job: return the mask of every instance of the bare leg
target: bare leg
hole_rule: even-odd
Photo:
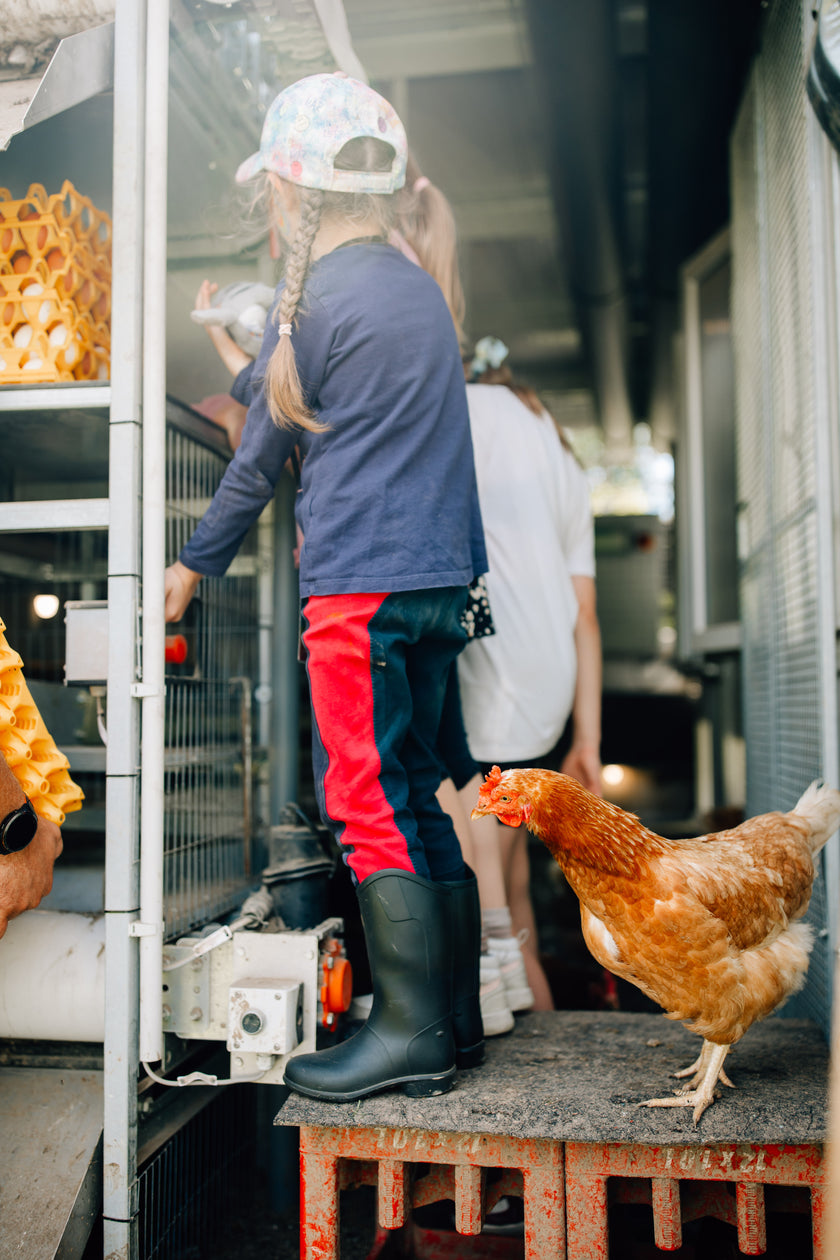
[[[502,861],[502,833],[507,829],[491,815],[474,820],[469,819],[470,810],[475,805],[482,780],[481,775],[476,775],[458,793],[460,810],[470,832],[470,858],[464,857],[475,872],[478,884],[481,905],[484,910],[499,908],[507,905],[507,899]]]
[[[534,995],[533,1011],[555,1010],[551,989],[539,960],[537,928],[530,893],[530,870],[527,848],[527,830],[523,827],[514,829],[503,828],[502,851],[508,902],[515,936],[526,929],[527,935],[522,943],[521,950],[529,985]]]
[[[715,1096],[714,1089],[730,1046],[705,1043],[699,1062],[706,1056],[706,1064],[704,1073],[696,1088],[690,1088],[689,1092],[680,1092],[675,1096],[665,1098],[648,1100],[638,1105],[650,1107],[693,1107],[693,1118],[696,1125],[703,1113],[714,1100]],[[706,1054],[706,1044],[710,1045],[710,1050]]]
[[[468,813],[464,812],[461,800],[452,780],[448,778],[441,782],[436,795],[438,802],[443,810],[450,816],[460,845],[463,859],[474,870],[476,863],[472,830],[474,824],[470,822]]]

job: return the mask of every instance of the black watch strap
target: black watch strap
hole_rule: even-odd
[[[10,812],[0,823],[0,857],[21,851],[30,843],[36,833],[38,825],[38,817],[31,803],[27,797],[24,804]]]

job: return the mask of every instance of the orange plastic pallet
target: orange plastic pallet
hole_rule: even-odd
[[[406,1225],[411,1205],[411,1166],[430,1164],[446,1166],[449,1176],[438,1183],[440,1197],[454,1197],[457,1232],[464,1235],[480,1235],[485,1211],[484,1182],[487,1168],[519,1170],[525,1209],[524,1252],[525,1260],[544,1260],[565,1255],[564,1183],[562,1146],[557,1143],[458,1133],[433,1133],[404,1129],[319,1128],[306,1126],[301,1129],[301,1260],[338,1260],[339,1196],[342,1162],[371,1159],[377,1167],[379,1227],[389,1231]]]
[[[755,1027],[733,1052],[730,1074],[735,1086],[694,1125],[690,1109],[641,1109],[638,1103],[676,1086],[668,1075],[696,1056],[696,1038],[658,1015],[561,1011],[520,1016],[511,1035],[489,1039],[485,1065],[461,1074],[451,1093],[428,1099],[409,1099],[393,1091],[344,1105],[288,1096],[276,1122],[301,1128],[301,1256],[306,1260],[331,1260],[339,1255],[339,1191],[344,1185],[377,1184],[379,1231],[403,1230],[407,1252],[425,1260],[475,1257],[487,1212],[500,1193],[524,1197],[525,1225],[520,1255],[536,1260],[608,1260],[610,1212],[619,1203],[647,1203],[652,1211],[652,1245],[665,1253],[679,1248],[686,1223],[713,1216],[733,1226],[742,1254],[759,1255],[767,1248],[768,1213],[810,1213],[813,1260],[835,1260],[824,1252],[824,1149],[827,1106],[828,1052],[822,1031],[807,1021],[775,1018]],[[411,1207],[440,1199],[454,1199],[457,1234],[438,1237],[411,1221]],[[490,1168],[503,1171],[500,1184],[486,1180]],[[371,1259],[387,1246],[379,1235]]]
[[[696,1186],[728,1184],[734,1186],[734,1213],[726,1196],[702,1195],[702,1214],[718,1217],[736,1226],[740,1253],[759,1256],[767,1250],[765,1198],[768,1187],[801,1187],[809,1191],[814,1260],[830,1260],[823,1250],[824,1214],[824,1160],[821,1146],[735,1145],[696,1147],[566,1143],[565,1147],[568,1260],[608,1260],[608,1204],[622,1199],[621,1194],[609,1194],[614,1180],[643,1179],[649,1182],[649,1201],[652,1207],[655,1245],[664,1252],[681,1248],[683,1222],[701,1215]]]

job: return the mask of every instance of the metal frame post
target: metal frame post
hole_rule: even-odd
[[[147,0],[145,148],[143,266],[143,499],[142,530],[142,683],[137,693],[142,699],[143,749],[141,769],[140,878],[140,1060],[157,1063],[163,1056],[162,1009],[160,995],[163,933],[164,767],[164,715],[165,624],[164,619],[166,418],[165,367],[166,330],[165,317],[167,250],[167,180],[169,65],[169,0]]]
[[[106,1255],[127,1259],[136,1254],[137,1038],[138,963],[136,942],[130,935],[130,922],[136,917],[139,901],[137,840],[139,828],[138,773],[140,750],[139,705],[130,692],[136,680],[139,594],[141,389],[140,371],[142,280],[140,245],[142,241],[146,10],[144,0],[117,0],[115,34],[112,299],[113,317],[109,443],[109,535],[108,590],[109,620],[108,713],[109,738],[106,756],[106,963],[103,1217]]]

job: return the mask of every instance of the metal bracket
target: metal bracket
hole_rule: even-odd
[[[155,697],[161,694],[160,690],[150,684],[146,684],[141,682],[136,682],[130,685],[130,695],[134,698],[142,699],[145,698]],[[165,686],[162,693],[165,694]]]
[[[176,961],[169,958],[164,953],[163,970],[170,972],[187,965],[195,959],[203,956],[232,938],[233,934],[229,926],[222,926],[213,932],[190,945],[188,954]]]

